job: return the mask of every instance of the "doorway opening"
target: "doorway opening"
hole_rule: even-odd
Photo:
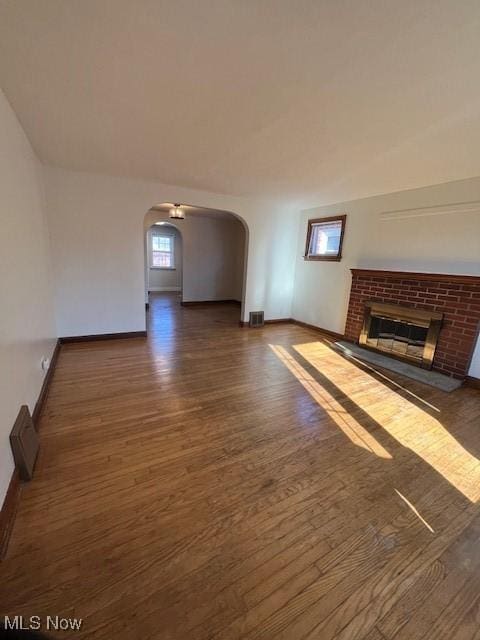
[[[174,206],[170,203],[162,203],[151,208],[146,214],[144,220],[145,270],[145,298],[148,328],[159,327],[159,323],[168,324],[174,311],[176,319],[180,319],[179,308],[195,310],[195,318],[220,322],[238,322],[242,317],[245,299],[246,270],[248,243],[248,227],[242,219],[230,212],[187,205]]]
[[[175,225],[165,221],[157,221],[146,230],[146,281],[147,293],[160,292],[168,292],[181,294],[182,290],[183,262],[183,250],[182,233]]]

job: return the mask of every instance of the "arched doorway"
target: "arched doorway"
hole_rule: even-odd
[[[145,301],[148,307],[153,297],[158,301],[159,296],[176,298],[181,306],[236,305],[237,310],[235,314],[235,323],[241,319],[245,301],[248,240],[248,229],[246,223],[238,216],[230,212],[181,204],[182,219],[172,219],[170,213],[173,206],[170,202],[153,206],[144,216],[145,264]],[[153,252],[158,260],[164,261],[165,265],[158,267],[152,263]],[[173,273],[164,273],[169,270],[171,252],[173,252]],[[174,240],[166,239],[169,234]]]

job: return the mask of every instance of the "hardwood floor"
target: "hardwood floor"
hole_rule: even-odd
[[[23,491],[8,554],[0,568],[0,613],[83,618],[81,632],[58,632],[59,637],[214,640],[329,640],[480,640],[480,391],[465,387],[449,395],[384,371],[377,373],[337,354],[319,334],[288,323],[254,330],[238,328],[239,308],[234,305],[181,308],[175,295],[154,295],[151,299],[149,338],[63,345],[41,423],[41,452],[35,479]]]

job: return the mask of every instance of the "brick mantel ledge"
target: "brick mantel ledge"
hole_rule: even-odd
[[[460,284],[476,284],[480,283],[480,276],[470,275],[443,274],[433,273],[417,272],[397,271],[368,269],[352,268],[351,271],[353,276],[360,276],[388,278],[395,278],[405,280],[409,279],[419,281],[431,281],[446,282]]]

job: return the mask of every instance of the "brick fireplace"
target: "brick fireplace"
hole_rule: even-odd
[[[345,338],[357,343],[364,328],[365,310],[373,303],[380,303],[386,305],[400,305],[402,309],[408,308],[432,313],[442,317],[440,329],[433,358],[432,368],[455,378],[464,378],[467,374],[480,323],[480,277],[361,269],[352,269],[352,283],[345,332]]]

